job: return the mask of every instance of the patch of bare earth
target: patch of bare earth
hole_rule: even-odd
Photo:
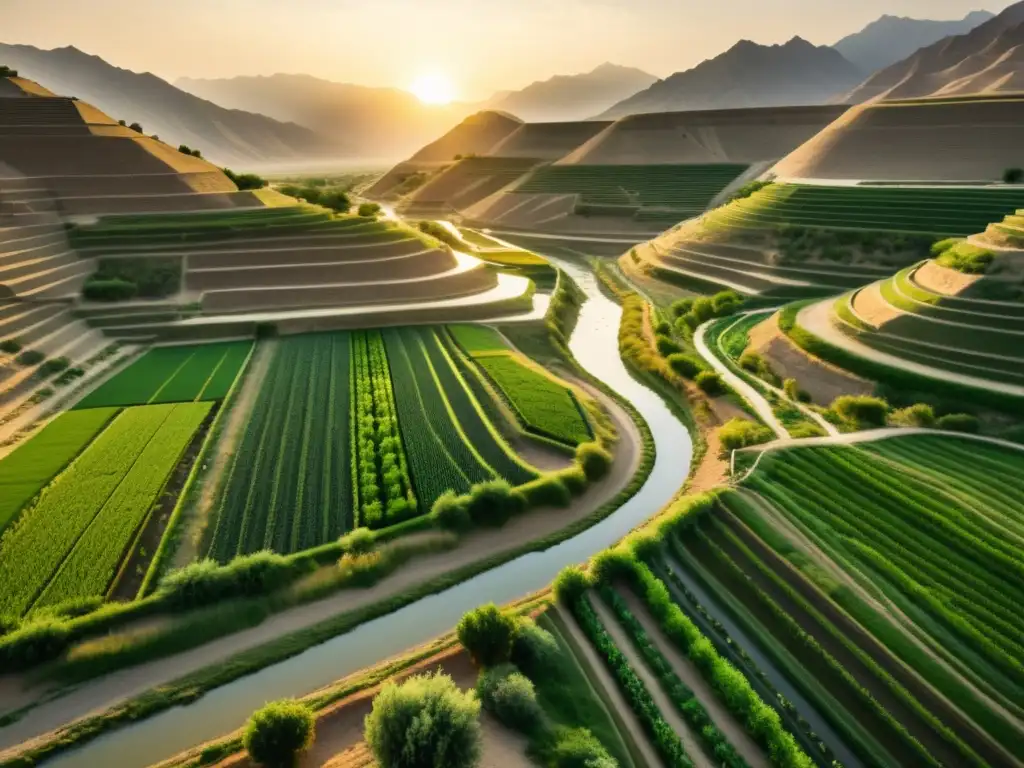
[[[879,328],[905,314],[887,301],[882,295],[878,283],[868,286],[857,292],[852,303],[853,312],[862,320],[875,328]]]
[[[650,640],[666,659],[676,674],[693,693],[706,710],[715,725],[752,768],[767,768],[770,764],[764,753],[721,702],[695,665],[666,637],[658,625],[650,616],[645,606],[627,586],[618,590],[633,614],[643,627]]]
[[[718,428],[706,432],[707,449],[686,487],[686,493],[702,493],[718,487],[726,483],[729,477],[729,461],[721,456],[722,447]]]
[[[822,405],[828,405],[838,396],[846,394],[870,394],[874,389],[874,384],[809,355],[794,345],[778,328],[778,315],[776,314],[751,329],[749,348],[763,355],[782,378],[795,378],[801,387],[811,395],[813,402]]]
[[[276,342],[272,340],[258,343],[247,368],[242,374],[245,378],[239,391],[231,404],[212,454],[207,456],[208,468],[202,480],[199,496],[183,523],[186,533],[182,536],[173,561],[172,568],[182,567],[196,559],[220,486],[222,476],[232,460],[276,350]]]
[[[971,275],[939,265],[936,261],[929,261],[916,270],[912,280],[924,289],[941,295],[956,296],[960,294],[983,277],[982,275]]]

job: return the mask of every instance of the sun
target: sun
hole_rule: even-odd
[[[455,93],[454,85],[448,77],[440,73],[431,73],[419,76],[410,87],[410,91],[425,104],[440,105],[448,104],[454,99]]]

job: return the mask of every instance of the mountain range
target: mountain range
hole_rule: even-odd
[[[658,78],[638,69],[606,63],[589,72],[575,75],[559,75],[544,81],[535,82],[521,90],[502,94],[487,103],[487,107],[512,114],[527,122],[563,122],[584,120],[609,108],[620,101],[652,85]]]
[[[993,13],[986,11],[975,11],[966,15],[963,19],[943,21],[937,20],[915,19],[885,15],[872,22],[859,32],[847,36],[831,46],[867,75],[883,69],[948,36],[964,34],[994,17]]]
[[[813,45],[798,36],[782,45],[761,45],[744,39],[722,54],[683,72],[679,72],[620,102],[600,115],[599,119],[613,119],[639,113],[823,104],[846,92],[863,80],[864,73],[831,47]]]
[[[857,102],[880,98],[890,99],[935,96],[956,96],[975,93],[992,93],[1024,90],[1024,2],[1018,2],[965,34],[945,38],[878,72],[849,94],[849,101]]]
[[[344,154],[348,148],[305,127],[272,119],[262,114],[228,109],[184,92],[151,73],[138,73],[112,66],[101,58],[71,47],[43,50],[32,46],[0,44],[0,61],[59,95],[78,97],[117,119],[140,123],[146,132],[172,145],[185,144],[201,150],[206,157],[220,164],[252,167],[260,164]]]

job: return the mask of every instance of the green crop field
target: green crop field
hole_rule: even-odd
[[[212,403],[151,405],[124,409],[56,480],[46,487],[37,501],[6,534],[0,544],[0,614],[20,615],[36,606],[58,603],[69,599],[104,595],[135,533],[148,514],[187,445],[212,407]]]
[[[76,409],[161,403],[218,400],[225,397],[248,356],[253,343],[245,341],[188,346],[157,347],[151,350],[84,398],[76,405]]]
[[[572,391],[549,376],[532,367],[512,352],[497,332],[485,326],[458,325],[448,327],[452,337],[460,347],[491,380],[527,430],[553,439],[570,446],[575,446],[593,438],[592,431],[579,403]]]
[[[38,434],[0,461],[0,532],[12,521],[23,506],[36,496],[50,480],[74,459],[103,429],[116,412],[117,408],[107,408],[65,413],[53,420]]]
[[[435,500],[448,489],[464,493],[475,483],[501,477],[516,485],[536,477],[498,436],[432,329],[390,329],[281,339],[247,426],[220,493],[218,518],[209,548],[210,556],[224,562],[239,554],[268,549],[280,552],[294,552],[331,541],[356,526],[383,527],[429,511]]]

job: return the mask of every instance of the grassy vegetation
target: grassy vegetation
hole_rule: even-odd
[[[225,342],[205,345],[161,347],[154,348],[78,402],[76,409],[163,403],[220,400],[225,396],[250,352],[252,342]]]

